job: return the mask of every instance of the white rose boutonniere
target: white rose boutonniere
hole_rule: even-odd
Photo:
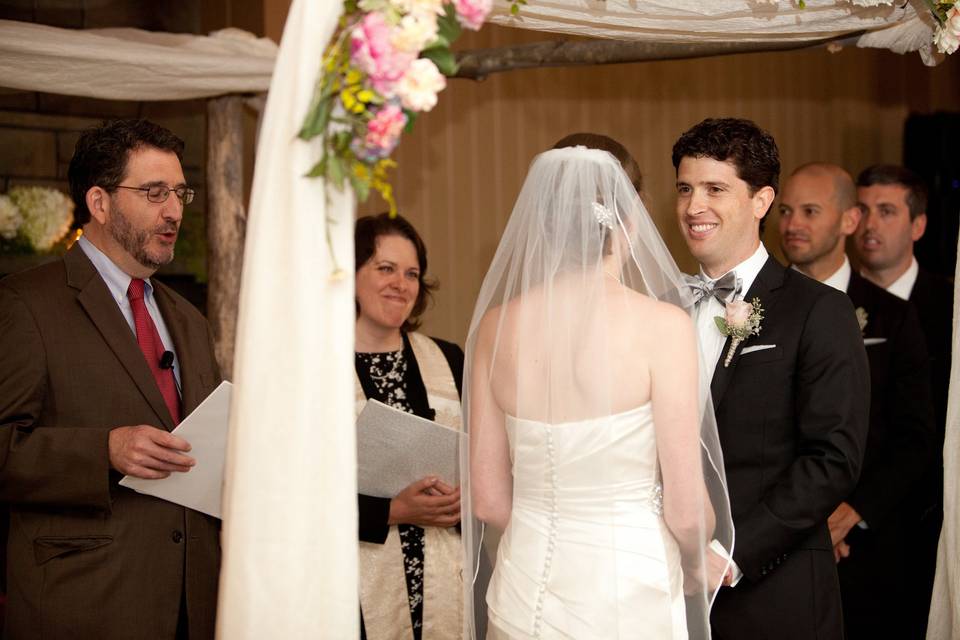
[[[862,307],[857,307],[855,310],[857,320],[862,336],[863,334],[868,322],[868,314],[866,310]]]
[[[715,316],[715,322],[722,335],[732,338],[724,362],[724,367],[728,367],[737,348],[742,341],[752,335],[759,335],[761,328],[761,322],[763,318],[763,309],[759,299],[755,297],[752,302],[740,301],[728,302],[725,308],[725,317]]]

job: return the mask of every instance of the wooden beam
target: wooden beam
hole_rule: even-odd
[[[453,77],[481,80],[493,73],[529,68],[610,64],[701,57],[743,53],[800,49],[829,43],[832,39],[826,39],[798,42],[794,41],[776,42],[708,41],[675,43],[669,42],[629,41],[592,39],[582,40],[549,41],[497,48],[469,50],[457,52],[458,72]],[[844,39],[860,34],[847,34]]]
[[[215,353],[224,378],[232,378],[233,358],[247,216],[243,202],[243,96],[230,95],[210,99],[207,104],[207,241],[208,277],[207,315],[213,332]]]

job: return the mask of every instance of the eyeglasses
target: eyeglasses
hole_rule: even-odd
[[[162,203],[166,202],[171,192],[174,192],[183,204],[187,205],[191,204],[195,196],[195,190],[185,186],[180,186],[175,188],[171,188],[164,185],[154,185],[147,187],[134,187],[119,185],[116,188],[141,191],[146,192],[147,201],[154,203]]]

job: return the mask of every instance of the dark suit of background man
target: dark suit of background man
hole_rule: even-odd
[[[85,235],[61,260],[0,280],[0,500],[10,505],[7,576],[8,600],[5,634],[13,640],[33,638],[160,639],[213,637],[220,550],[218,520],[195,511],[117,486],[122,474],[154,479],[189,470],[195,461],[186,454],[189,444],[170,434],[180,416],[191,412],[220,382],[206,321],[194,307],[160,283],[148,280],[158,267],[171,261],[184,207],[193,197],[181,170],[182,141],[164,128],[142,120],[113,122],[82,133],[68,171],[76,218]],[[174,352],[173,368],[160,364],[164,350]]]
[[[923,637],[935,573],[937,547],[942,519],[943,479],[943,461],[942,454],[952,350],[953,285],[947,278],[928,272],[919,266],[913,254],[914,243],[922,237],[926,229],[927,186],[919,176],[906,168],[894,165],[876,165],[863,170],[857,178],[857,195],[863,215],[855,236],[854,248],[864,277],[893,294],[914,304],[919,314],[929,353],[936,431],[933,459],[922,488],[913,498],[925,511],[920,526],[916,528],[910,546],[912,560],[901,580],[911,588],[905,604],[908,616],[924,622],[917,637]]]
[[[774,138],[746,119],[707,119],[682,135],[673,148],[673,163],[677,170],[677,214],[683,238],[701,266],[701,278],[710,283],[733,271],[741,286],[736,299],[761,301],[764,316],[759,335],[750,337],[737,346],[727,366],[725,360],[732,343],[719,332],[712,318],[724,315],[724,305],[713,296],[704,297],[697,305],[695,320],[706,363],[716,363],[711,385],[736,535],[733,572],[728,572],[711,612],[714,639],[841,639],[843,634],[839,586],[827,519],[839,502],[849,495],[857,481],[866,440],[869,388],[867,363],[853,307],[846,295],[786,268],[768,255],[760,240],[760,226],[775,197],[781,165]],[[712,553],[708,558],[712,575],[725,564]]]
[[[924,491],[921,481],[930,464],[934,442],[934,423],[926,342],[914,307],[853,272],[845,251],[846,239],[856,231],[861,215],[854,182],[848,173],[836,165],[812,162],[797,169],[786,182],[779,207],[779,223],[783,252],[798,271],[848,294],[857,310],[870,367],[871,387],[870,425],[863,468],[857,487],[840,503],[828,520],[838,565],[847,640],[887,637],[922,638],[925,621],[910,616],[903,603],[914,586],[902,580],[909,564],[915,561],[909,542],[920,522],[923,502],[916,497]]]

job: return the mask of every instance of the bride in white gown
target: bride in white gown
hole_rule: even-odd
[[[709,609],[716,587],[707,576],[706,548],[712,543],[731,549],[733,536],[712,407],[688,310],[693,301],[677,268],[619,162],[607,151],[575,147],[544,152],[535,159],[481,290],[468,338],[465,400],[469,439],[464,451],[464,534],[468,589],[465,637],[509,638],[635,638],[672,639],[709,637]]]

